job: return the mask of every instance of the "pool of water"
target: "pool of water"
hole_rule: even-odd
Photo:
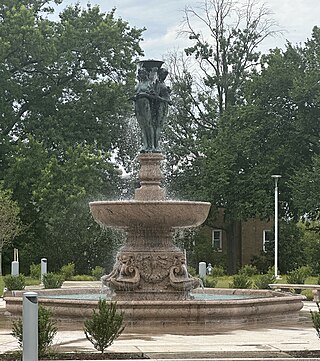
[[[215,294],[196,293],[192,293],[191,296],[196,300],[231,300],[244,299],[257,298],[257,297],[261,298],[261,296],[249,295]],[[110,296],[100,293],[94,293],[90,294],[72,294],[45,296],[39,296],[39,298],[62,299],[85,300],[93,300],[95,301],[101,299],[105,299],[109,300]]]

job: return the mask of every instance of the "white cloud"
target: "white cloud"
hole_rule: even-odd
[[[162,0],[147,2],[144,0],[90,0],[92,4],[96,4],[100,6],[102,12],[107,12],[116,7],[116,16],[120,17],[124,20],[128,21],[130,26],[140,28],[144,27],[147,29],[143,34],[144,40],[141,45],[145,52],[146,58],[162,58],[167,52],[172,51],[178,48],[182,49],[188,45],[187,39],[181,37],[177,37],[178,30],[183,18],[183,11],[186,5],[190,4],[195,7],[203,3],[204,0],[197,1],[175,0]],[[266,51],[270,48],[279,47],[283,47],[287,39],[294,44],[303,42],[310,37],[313,26],[319,24],[320,4],[320,0],[261,0],[261,4],[263,3],[273,11],[273,17],[277,22],[281,29],[285,30],[284,35],[272,38],[266,40],[262,49]],[[65,0],[62,7],[77,1]],[[80,4],[85,7],[89,0],[79,0]]]

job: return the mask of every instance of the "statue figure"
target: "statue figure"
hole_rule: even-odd
[[[170,89],[166,86],[164,82],[168,74],[167,70],[160,66],[164,63],[161,61],[148,60],[140,62],[140,66],[137,77],[138,81],[135,91],[135,96],[132,98],[135,102],[135,112],[142,134],[142,152],[160,152],[159,141],[162,129],[168,113],[168,106],[172,103],[170,97]]]

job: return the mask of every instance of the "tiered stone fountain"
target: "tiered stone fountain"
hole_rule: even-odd
[[[161,161],[165,160],[159,148],[159,139],[162,126],[166,116],[168,105],[170,104],[169,91],[164,82],[166,72],[161,66],[163,62],[150,60],[140,62],[139,77],[139,83],[136,89],[135,101],[137,118],[142,129],[143,139],[143,150],[137,157],[140,163],[139,182],[141,186],[135,190],[135,196],[133,200],[125,201],[112,201],[90,202],[90,208],[94,219],[103,226],[123,229],[127,234],[127,242],[118,254],[113,270],[110,274],[103,277],[103,283],[116,292],[115,299],[120,300],[182,300],[189,299],[189,291],[199,286],[199,280],[192,277],[188,274],[184,252],[175,246],[172,240],[173,234],[176,229],[198,226],[204,222],[207,217],[210,207],[210,203],[204,202],[191,202],[175,201],[166,199],[165,189],[161,187],[162,176],[161,171]]]
[[[155,61],[142,61],[138,73],[138,83],[134,97],[137,119],[141,127],[143,144],[142,150],[138,157],[140,164],[140,188],[136,189],[134,199],[126,201],[99,201],[90,203],[90,209],[95,220],[103,226],[123,229],[127,234],[127,242],[118,253],[112,272],[102,278],[103,283],[115,292],[114,298],[117,302],[117,307],[123,312],[127,326],[151,326],[154,330],[160,326],[173,326],[175,331],[180,326],[192,325],[194,332],[199,325],[201,329],[222,324],[233,328],[248,322],[284,321],[298,316],[298,311],[302,308],[304,296],[295,296],[267,290],[206,289],[218,300],[195,300],[190,298],[190,291],[199,285],[199,281],[188,274],[184,252],[174,245],[172,237],[176,229],[198,226],[206,220],[210,207],[210,203],[166,200],[165,189],[161,187],[162,176],[159,163],[165,159],[159,148],[159,139],[170,103],[170,92],[164,83],[167,73],[162,67],[163,62]],[[37,290],[41,303],[51,308],[56,316],[63,318],[84,318],[90,316],[97,305],[97,301],[72,296],[72,294],[96,293],[98,289],[73,289],[67,288],[59,290]],[[22,291],[7,292],[5,297],[7,311],[12,314],[22,313]],[[239,298],[225,300],[226,295]]]

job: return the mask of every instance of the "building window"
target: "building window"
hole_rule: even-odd
[[[273,240],[273,232],[270,230],[263,230],[263,251],[266,252],[270,244]]]
[[[213,249],[220,251],[222,250],[222,230],[220,229],[216,229],[212,230],[212,245]]]

